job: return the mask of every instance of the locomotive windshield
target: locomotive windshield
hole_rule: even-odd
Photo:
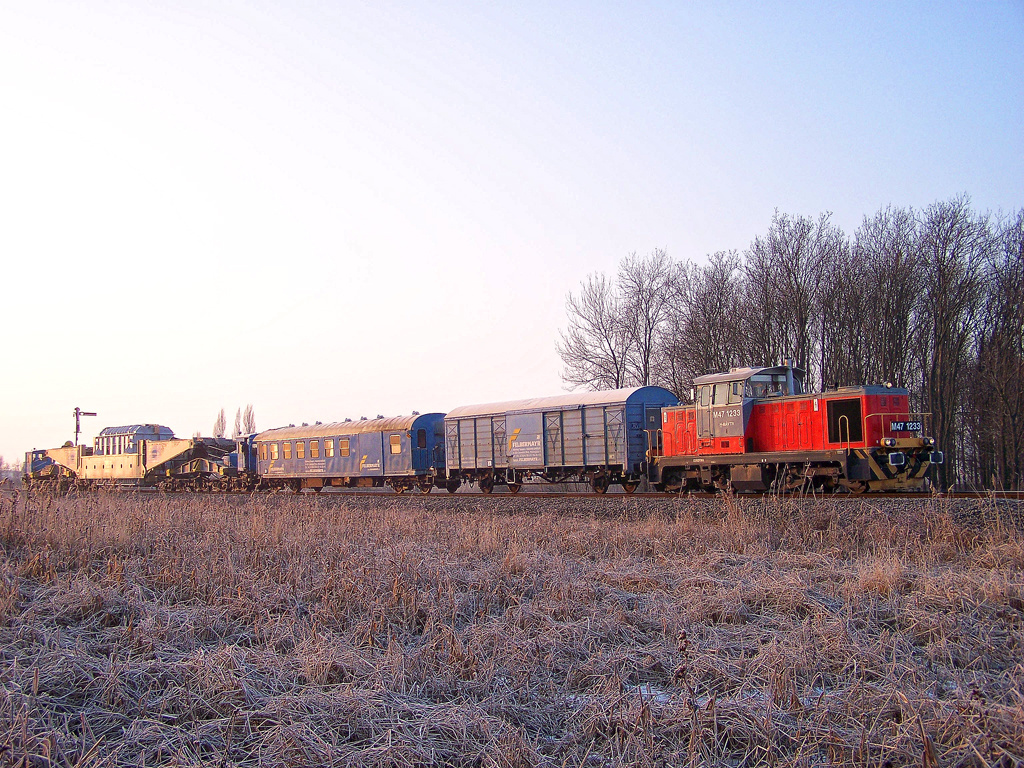
[[[794,377],[793,384],[793,392],[788,392],[787,377],[784,373],[774,373],[772,374],[757,374],[751,377],[746,381],[744,395],[753,398],[760,398],[793,394],[803,394],[803,389],[801,378]]]

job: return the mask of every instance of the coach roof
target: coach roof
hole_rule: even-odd
[[[470,417],[519,412],[568,410],[575,408],[625,404],[635,398],[639,400],[653,399],[669,401],[673,405],[678,401],[671,392],[661,387],[650,386],[610,390],[573,393],[555,396],[463,406],[457,407],[447,414],[446,419]]]
[[[293,426],[270,429],[256,435],[255,440],[280,440],[343,436],[367,433],[403,432],[415,428],[418,420],[428,417],[441,418],[444,414],[435,413],[415,415],[309,425],[297,427]]]

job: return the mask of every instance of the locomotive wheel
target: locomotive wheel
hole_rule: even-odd
[[[626,494],[630,494],[634,493],[637,489],[640,483],[634,482],[623,482],[622,486]]]
[[[522,488],[522,483],[509,483],[507,487],[508,487],[509,493],[513,495],[517,494]]]
[[[610,485],[610,479],[605,475],[598,475],[593,478],[591,483],[594,491],[599,494],[603,494],[606,493]]]
[[[446,489],[449,494],[454,494],[458,490],[460,483],[456,480],[449,480],[445,486]]]
[[[481,493],[488,494],[492,493],[494,486],[494,476],[486,475],[479,479],[478,483]]]

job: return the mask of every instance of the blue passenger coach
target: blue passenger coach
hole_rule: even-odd
[[[601,494],[613,483],[620,483],[628,493],[635,490],[648,471],[649,435],[656,435],[661,425],[661,408],[679,402],[671,392],[660,387],[649,386],[459,407],[445,416],[445,439],[449,491],[462,482],[477,482],[482,492],[489,493],[496,484],[506,484],[511,492],[518,492],[524,479],[536,477],[549,482],[587,481]]]
[[[418,415],[271,429],[254,436],[259,471],[263,486],[300,490],[310,488],[318,491],[325,487],[380,487],[388,485],[400,493],[417,486],[425,494],[444,473],[443,426],[444,413]]]

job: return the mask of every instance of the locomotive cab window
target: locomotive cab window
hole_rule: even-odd
[[[390,435],[390,454],[401,454],[401,439],[400,435]]]
[[[729,404],[741,403],[743,398],[743,381],[731,382],[731,388],[729,398]]]
[[[722,382],[714,384],[714,405],[726,405],[729,401],[730,390],[731,386],[729,382]]]

